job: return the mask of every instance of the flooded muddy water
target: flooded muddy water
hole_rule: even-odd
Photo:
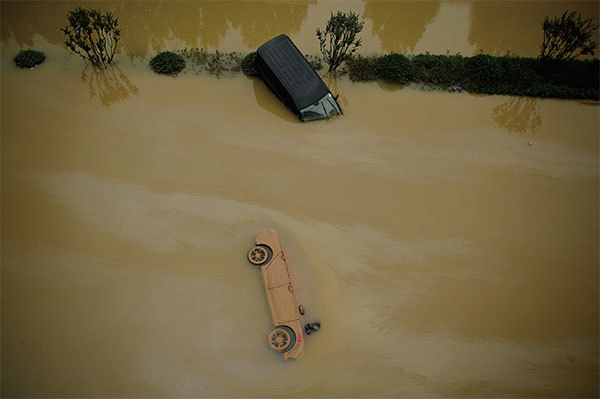
[[[541,24],[546,16],[560,16],[566,9],[580,12],[584,18],[599,18],[599,5],[597,1],[406,1],[338,0],[326,1],[308,0],[277,2],[243,1],[145,1],[141,2],[85,1],[86,6],[110,10],[119,18],[122,38],[120,49],[130,57],[144,57],[165,49],[201,48],[231,51],[252,51],[265,41],[281,33],[287,33],[303,52],[319,54],[319,46],[315,36],[315,27],[324,27],[330,13],[338,10],[353,11],[361,15],[365,22],[361,36],[363,43],[360,52],[367,53],[395,52],[404,53],[458,53],[472,55],[481,52],[496,55],[512,54],[536,57],[543,38]],[[2,1],[1,32],[2,41],[13,37],[20,46],[31,46],[38,36],[53,44],[62,45],[64,37],[59,28],[66,26],[66,13],[82,3],[59,1],[32,1],[22,2]],[[595,31],[595,40],[600,39],[600,32]]]
[[[593,397],[598,395],[599,249],[599,105],[568,101],[423,91],[379,82],[359,83],[325,77],[342,102],[345,115],[334,120],[302,124],[257,80],[239,76],[223,78],[183,73],[175,78],[155,75],[147,65],[149,56],[160,50],[196,45],[246,51],[283,30],[309,52],[317,52],[313,31],[335,8],[355,9],[366,17],[365,51],[421,50],[510,52],[536,55],[535,40],[525,37],[546,14],[581,5],[583,13],[597,11],[597,3],[363,2],[251,3],[107,3],[121,19],[124,44],[113,68],[97,72],[62,47],[60,28],[71,3],[2,3],[1,98],[2,396],[269,397],[562,396]],[[307,339],[304,357],[286,364],[265,343],[272,324],[259,274],[244,258],[256,233],[266,228],[279,231],[302,303],[307,307],[306,321],[321,320],[322,330]],[[48,59],[35,71],[19,70],[11,61],[19,48],[42,48]],[[509,26],[523,27],[522,35],[498,23],[502,12]]]

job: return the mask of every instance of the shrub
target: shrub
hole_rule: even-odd
[[[357,39],[357,36],[362,30],[364,23],[358,20],[358,16],[355,12],[346,13],[339,11],[334,15],[332,12],[324,32],[317,28],[316,35],[320,43],[320,49],[324,59],[329,65],[329,71],[333,71],[339,67],[341,63],[350,59],[352,55],[361,44],[361,39]]]
[[[377,69],[378,76],[384,79],[401,84],[406,84],[412,79],[412,64],[406,56],[399,54],[392,53],[392,54],[385,55],[379,58]]]
[[[598,100],[600,96],[600,60],[544,60],[522,57],[478,55],[473,57],[464,57],[460,55],[441,55],[421,54],[408,59],[396,54],[379,57],[367,57],[357,56],[346,62],[350,78],[354,81],[368,81],[384,78],[397,81],[421,83],[431,87],[449,89],[456,83],[462,83],[465,90],[474,93],[519,95],[523,96]]]
[[[467,64],[470,80],[478,83],[489,84],[497,83],[502,73],[502,67],[497,57],[481,54],[469,58]]]
[[[164,51],[159,53],[154,57],[150,60],[150,66],[153,71],[157,73],[166,74],[173,74],[178,72],[182,70],[185,66],[185,60],[179,55],[173,52],[168,51]]]
[[[203,71],[216,76],[219,78],[228,73],[236,73],[240,71],[242,67],[242,54],[238,52],[233,52],[225,53],[217,50],[213,53],[208,52],[202,48],[192,48],[188,49],[186,48],[183,50],[178,50],[176,54],[180,55],[184,60],[186,65],[190,65],[193,72],[199,73]]]
[[[500,83],[507,84],[517,87],[526,87],[536,85],[543,83],[543,77],[536,69],[536,65],[540,62],[533,58],[501,57],[497,60],[499,60],[502,70],[502,75]]]
[[[20,50],[18,54],[14,57],[14,61],[17,66],[21,68],[33,68],[39,65],[45,60],[45,56],[42,52],[34,50]]]
[[[465,57],[458,55],[449,55],[449,56],[425,54],[420,54],[412,58],[413,81],[435,86],[449,86],[455,83],[464,81],[465,76],[467,75]]]
[[[546,17],[542,24],[544,35],[539,58],[544,59],[573,59],[580,55],[593,55],[598,43],[592,40],[593,33],[599,26],[593,23],[591,18],[582,21],[580,13],[565,11],[561,17],[550,19]]]
[[[103,15],[100,10],[86,9],[79,7],[74,10],[68,12],[69,26],[61,29],[67,38],[65,42],[66,46],[72,51],[84,58],[88,60],[94,65],[101,68],[106,66],[111,63],[115,55],[118,42],[120,38],[120,29],[118,29],[118,19],[113,17],[112,13],[107,12]]]
[[[378,79],[378,57],[364,57],[360,56],[354,57],[347,61],[347,67],[350,79],[353,81],[370,81]]]
[[[537,73],[544,77],[545,81],[555,85],[561,85],[573,87],[600,87],[599,75],[598,71],[600,67],[600,63],[597,59],[595,60],[537,60],[536,67]]]
[[[223,53],[216,50],[214,54],[209,54],[206,60],[206,70],[210,73],[219,77],[225,72],[230,70],[230,66],[233,65],[234,68],[239,66],[240,62],[239,57],[235,55],[238,53]]]
[[[258,76],[258,72],[254,64],[254,60],[257,54],[256,52],[251,52],[244,57],[241,62],[241,68],[244,74],[250,77]]]

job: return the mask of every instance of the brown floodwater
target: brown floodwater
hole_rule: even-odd
[[[357,83],[324,77],[340,98],[346,115],[326,122],[299,123],[259,80],[238,76],[221,78],[184,72],[175,78],[153,74],[146,63],[156,51],[198,46],[247,51],[281,31],[289,34],[305,52],[317,53],[313,27],[323,24],[332,9],[353,9],[365,16],[364,51],[449,52],[536,55],[540,19],[574,7],[586,15],[598,14],[597,2],[369,2],[204,3],[96,3],[117,13],[123,26],[122,46],[114,67],[98,72],[64,49],[58,28],[65,24],[65,12],[77,3],[2,3],[1,94],[1,212],[2,396],[51,396],[158,397],[171,396],[260,397],[556,396],[598,397],[599,247],[599,146],[600,112],[597,103],[426,91],[382,83]],[[308,320],[321,320],[323,329],[307,339],[304,358],[286,363],[265,344],[271,321],[259,274],[244,258],[255,234],[265,228],[279,231]],[[33,46],[46,52],[47,60],[35,71],[17,69],[11,61],[18,49]]]

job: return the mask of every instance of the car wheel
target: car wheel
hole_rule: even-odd
[[[254,265],[264,265],[269,261],[272,256],[272,251],[267,246],[261,245],[257,245],[250,249],[248,253],[247,257],[250,263]]]
[[[272,330],[268,337],[268,343],[270,348],[275,351],[280,352],[286,352],[294,347],[296,341],[294,332],[289,327],[283,326],[279,326]]]

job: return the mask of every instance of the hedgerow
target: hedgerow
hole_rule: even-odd
[[[408,57],[397,54],[367,57],[357,56],[346,62],[346,68],[352,81],[368,81],[383,79],[402,84],[414,83],[436,88],[447,89],[458,83],[467,91],[475,93],[499,94],[576,99],[600,99],[600,63],[599,59],[589,60],[546,60],[522,57],[505,56],[501,57],[480,54],[472,57],[464,57],[460,55],[440,55],[422,54]]]
[[[385,55],[379,58],[377,64],[377,73],[379,77],[400,84],[407,84],[412,78],[412,65],[409,59],[404,55],[392,53],[392,54]]]
[[[415,83],[419,85],[437,89],[461,88],[472,93],[512,95],[573,99],[600,99],[600,60],[561,60],[506,56],[500,57],[481,54],[471,57],[465,57],[461,55],[441,55],[423,54],[408,56],[394,53],[380,56],[364,56],[358,55],[347,61],[344,69],[352,81],[370,81],[381,79],[401,84]],[[248,76],[259,76],[254,64],[256,52],[249,53],[245,56],[239,53],[209,53],[202,49],[185,49],[176,54],[168,52],[161,53],[151,61],[151,66],[156,72],[171,73],[181,69],[185,64],[183,57],[193,66],[198,66],[200,71],[205,71],[220,76],[226,72],[234,74],[241,70]],[[307,60],[318,70],[322,67],[320,58],[306,55]]]

